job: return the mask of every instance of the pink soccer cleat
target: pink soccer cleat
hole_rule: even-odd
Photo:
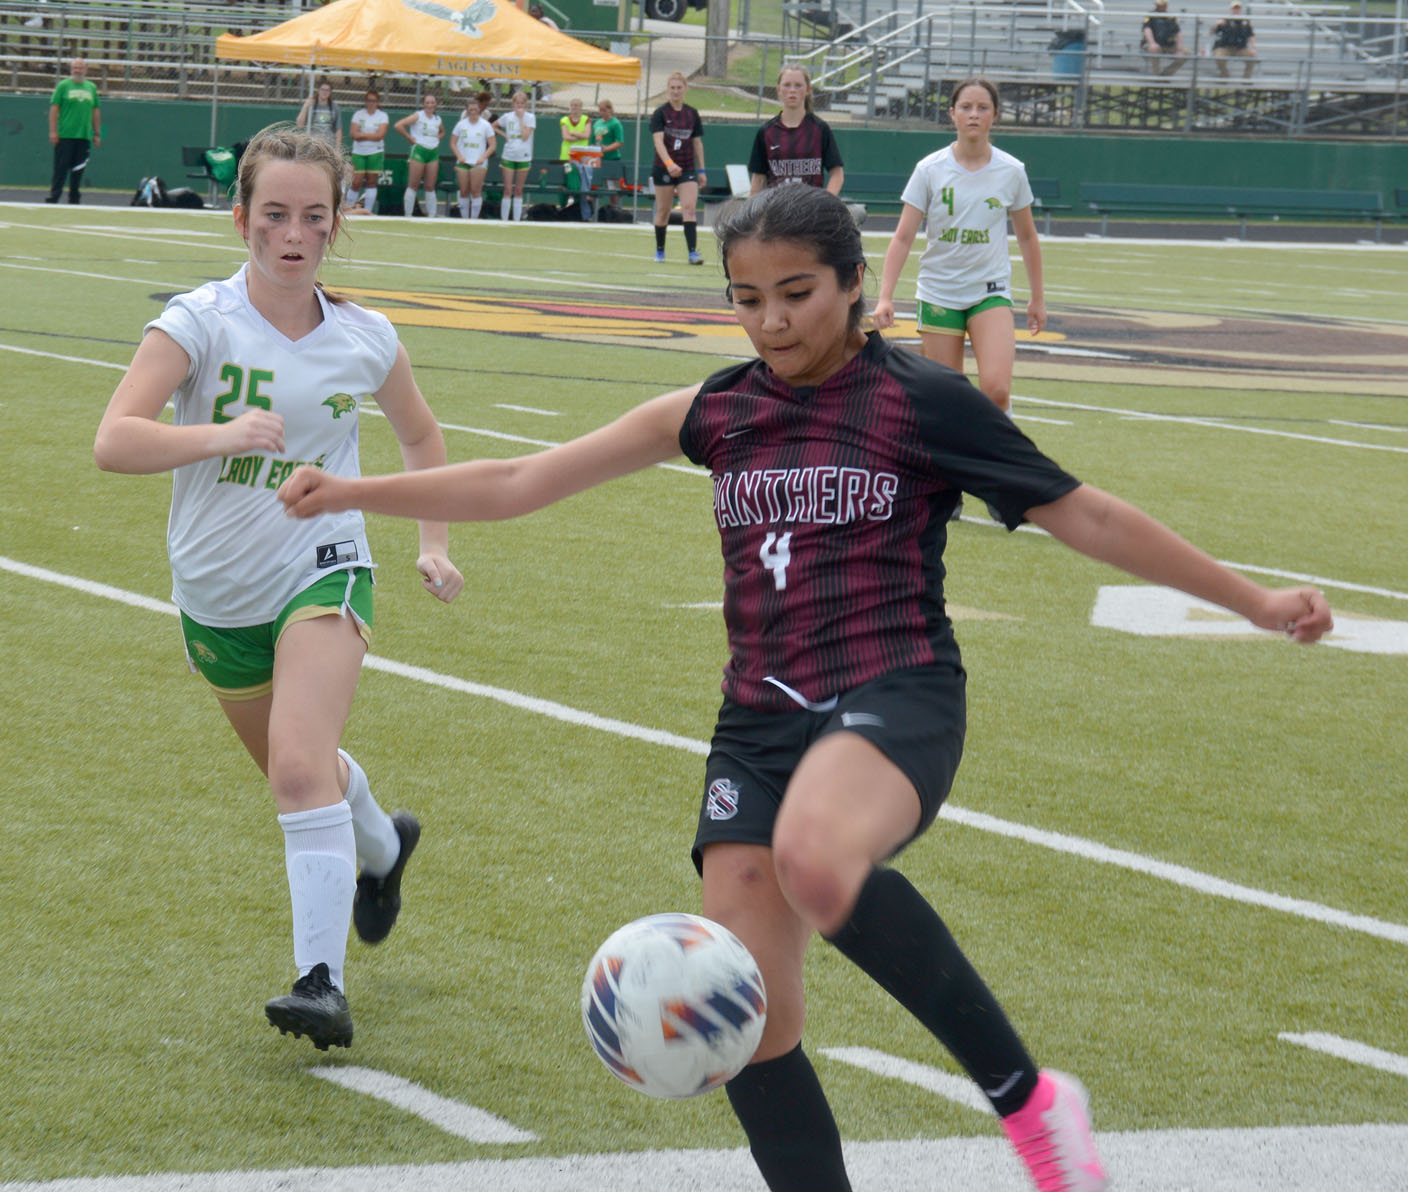
[[[1088,1112],[1088,1095],[1083,1085],[1073,1077],[1054,1070],[1042,1070],[1036,1089],[1021,1110],[1002,1119],[1001,1125],[1026,1167],[1038,1192],[1101,1192],[1110,1185],[1095,1145]]]

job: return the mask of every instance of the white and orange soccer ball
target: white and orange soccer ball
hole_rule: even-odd
[[[739,939],[721,925],[703,917],[682,913],[647,915],[620,928],[605,941],[589,964],[580,998],[583,1021],[590,1042],[607,1069],[625,1084],[654,1097],[679,1098],[694,1096],[720,1086],[742,1070],[758,1047],[766,1017],[766,996],[763,979],[752,956]]]

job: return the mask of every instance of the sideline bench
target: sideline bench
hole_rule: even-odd
[[[1242,239],[1246,238],[1248,221],[1253,218],[1285,217],[1300,218],[1361,219],[1375,223],[1376,239],[1380,239],[1385,213],[1382,196],[1378,191],[1356,191],[1177,185],[1082,182],[1080,188],[1081,204],[1101,218],[1100,235],[1106,234],[1110,214],[1227,216],[1240,221]]]

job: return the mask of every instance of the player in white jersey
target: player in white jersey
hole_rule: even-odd
[[[923,355],[962,372],[965,333],[970,340],[978,367],[978,387],[1003,410],[1008,412],[1015,350],[1011,289],[1011,268],[1005,227],[1010,216],[1026,273],[1029,295],[1026,314],[1029,333],[1035,338],[1046,324],[1041,254],[1031,207],[1033,197],[1022,162],[990,144],[990,130],[999,110],[998,91],[988,80],[974,77],[956,86],[951,111],[958,137],[949,147],[920,160],[902,194],[903,210],[885,258],[874,318],[878,329],[894,325],[894,290],[922,220],[927,222],[927,246],[920,260],[917,321]]]
[[[367,943],[386,938],[399,911],[401,874],[421,832],[408,811],[388,816],[373,798],[365,772],[339,745],[371,633],[371,560],[361,513],[351,511],[313,522],[311,534],[285,517],[274,491],[298,463],[309,463],[345,477],[358,476],[358,409],[370,400],[385,414],[412,470],[445,463],[444,439],[415,382],[408,358],[387,318],[325,293],[316,281],[317,269],[338,233],[342,158],[335,145],[285,126],[258,133],[241,158],[233,216],[250,258],[235,276],[176,297],[149,326],[97,429],[94,457],[103,470],[131,473],[175,472],[167,541],[188,661],[208,680],[234,730],[268,780],[284,835],[297,979],[290,994],[271,999],[265,1013],[279,1030],[308,1035],[319,1049],[351,1043],[352,1019],[342,987],[349,921]],[[449,557],[445,523],[421,522],[418,567],[426,590],[448,603],[464,583]],[[159,417],[169,400],[175,412],[169,425]]]
[[[384,165],[385,136],[390,126],[389,116],[380,107],[380,93],[375,89],[367,89],[364,108],[354,113],[350,119],[352,177],[348,194],[347,207],[355,207],[359,200],[368,213],[375,213],[379,177]]]
[[[394,127],[412,143],[407,163],[407,182],[403,197],[405,217],[414,215],[416,193],[423,183],[427,217],[436,217],[438,207],[436,193],[439,164],[439,148],[443,133],[443,120],[437,113],[438,99],[434,94],[425,94],[422,109],[398,120]]]
[[[523,216],[523,200],[524,188],[531,168],[533,153],[533,138],[536,122],[534,114],[528,110],[526,93],[515,91],[512,96],[510,110],[493,122],[494,130],[505,138],[500,157],[503,185],[500,218],[504,220],[521,220]]]
[[[481,117],[478,97],[471,97],[466,102],[464,115],[456,124],[451,135],[451,148],[455,156],[460,216],[465,219],[478,218],[482,208],[482,194],[489,158],[494,153],[497,141],[492,124]]]

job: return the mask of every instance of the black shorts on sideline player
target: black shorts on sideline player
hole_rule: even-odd
[[[703,847],[720,841],[770,845],[778,810],[790,779],[806,750],[819,739],[835,731],[852,731],[875,746],[906,775],[918,793],[922,814],[912,840],[929,828],[949,792],[960,761],[966,723],[965,672],[948,665],[932,665],[890,672],[841,695],[833,708],[820,712],[798,707],[795,711],[755,712],[726,697],[721,708],[706,764],[705,789],[692,856],[701,873]]]

